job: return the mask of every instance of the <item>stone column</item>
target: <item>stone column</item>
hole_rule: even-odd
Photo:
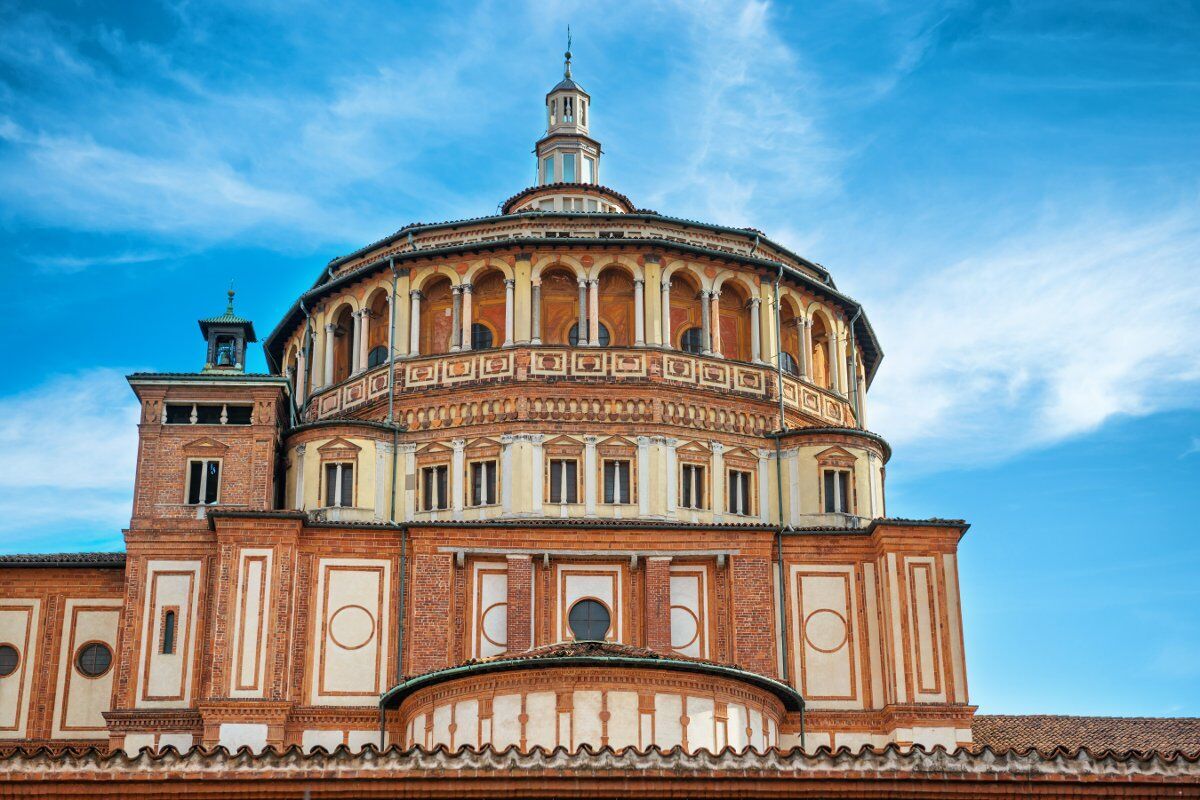
[[[325,327],[326,332],[324,370],[323,381],[325,386],[330,386],[333,382],[334,366],[334,355],[335,335],[336,325],[333,323],[327,323]]]
[[[540,281],[532,284],[531,323],[531,344],[538,345],[542,344],[541,335],[541,286]]]
[[[637,488],[638,496],[639,516],[643,518],[649,516],[650,489],[649,454],[650,438],[646,436],[637,436],[637,461],[638,479]]]
[[[386,362],[390,365],[395,357],[395,348],[394,344],[395,324],[396,317],[398,313],[398,309],[393,309],[393,298],[389,293],[388,298],[387,337],[387,355]]]
[[[416,482],[412,488],[408,488],[405,483],[397,480],[397,489],[400,493],[398,521],[408,522],[413,520],[416,512]],[[417,444],[410,442],[398,444],[397,450],[402,464],[401,470],[403,475],[417,475],[415,456]]]
[[[463,284],[461,293],[462,301],[462,328],[460,336],[460,351],[467,351],[472,349],[473,339],[473,284]]]
[[[295,470],[295,481],[294,510],[305,510],[304,496],[305,486],[305,460],[306,444],[301,444],[296,447],[294,468]]]
[[[410,357],[417,357],[420,353],[419,345],[420,325],[420,304],[423,296],[420,290],[411,290],[410,295]]]
[[[722,338],[720,325],[719,306],[720,291],[713,291],[711,294],[711,309],[710,316],[711,320],[712,338],[711,350],[713,355],[717,357],[723,357],[722,348]]]
[[[598,279],[593,279],[589,281],[589,292],[588,333],[589,345],[595,347],[600,345],[599,329],[598,296]]]
[[[503,345],[505,347],[512,347],[515,343],[514,338],[515,322],[514,318],[515,294],[515,279],[505,279],[505,339]]]
[[[800,362],[799,367],[802,379],[811,380],[813,376],[811,326],[811,320],[800,316],[797,321],[800,343]]]
[[[392,447],[391,442],[382,442],[376,441],[375,489],[375,500],[373,514],[374,521],[380,522],[388,518],[391,504],[388,499],[387,494],[389,486],[387,473],[391,465]]]
[[[302,408],[305,402],[307,386],[308,371],[307,354],[305,348],[301,347],[297,355],[296,382],[295,380],[296,405]]]
[[[751,357],[753,362],[759,364],[763,363],[761,349],[761,332],[760,328],[761,316],[761,298],[752,298],[750,301],[751,323]]]
[[[465,461],[465,439],[455,439],[450,442],[453,449],[450,468],[449,485],[451,496],[450,506],[454,513],[454,518],[461,518],[464,507],[464,483]]]
[[[532,648],[532,634],[533,564],[532,557],[528,555],[506,555],[507,569],[507,653],[512,654],[524,653]]]
[[[663,440],[665,447],[665,476],[666,512],[667,516],[675,516],[677,508],[677,486],[678,482],[677,467],[677,456],[676,449],[678,445],[678,440],[673,438],[667,438]]]
[[[670,296],[670,280],[666,279],[660,283],[661,299],[660,319],[661,325],[661,343],[664,348],[671,348]]]
[[[670,567],[671,559],[667,557],[647,557],[645,564],[645,614],[646,648],[661,653],[671,653],[670,592]]]
[[[458,352],[461,348],[462,293],[462,286],[452,286],[452,312],[451,339],[449,347],[449,352]]]
[[[362,315],[362,310],[352,312],[351,316],[352,322],[352,343],[350,351],[350,375],[356,374],[362,369],[362,362],[360,359],[360,346],[362,339],[361,331]]]
[[[644,280],[638,278],[634,283],[635,327],[635,346],[640,347],[645,346],[645,311],[644,288]]]
[[[370,341],[370,331],[372,316],[370,309],[365,309],[361,312],[360,335],[359,366],[360,371],[368,369],[369,363]]]
[[[721,442],[709,441],[712,454],[711,464],[710,497],[714,521],[721,522],[726,511],[725,496],[723,451],[725,447]]]
[[[545,437],[543,434],[530,434],[527,439],[531,444],[531,465],[532,487],[531,510],[534,515],[542,516],[544,499],[544,483],[543,476],[545,471],[543,442]]]
[[[709,292],[701,291],[700,294],[702,317],[702,355],[712,355],[711,336],[711,307],[710,298],[711,296]]]
[[[766,449],[757,450],[758,460],[757,481],[758,489],[758,508],[760,521],[764,524],[770,524],[775,510],[770,504],[769,494],[770,488],[773,484],[773,477],[769,474],[770,466],[770,459],[773,455],[773,451]],[[778,524],[782,524],[781,520]]]
[[[512,485],[513,481],[512,448],[514,437],[508,433],[500,436],[501,446],[500,473],[501,507],[502,515],[508,515],[512,513]]]
[[[585,493],[585,515],[589,517],[596,517],[597,495],[597,455],[596,446],[598,438],[593,435],[583,436],[585,446],[583,463],[582,467],[584,472],[583,476]]]
[[[588,298],[588,281],[584,279],[578,279],[578,308],[577,345],[582,346],[587,344],[590,327],[587,320]]]

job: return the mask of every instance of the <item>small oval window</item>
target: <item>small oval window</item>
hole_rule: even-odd
[[[569,625],[576,641],[604,641],[611,626],[611,617],[606,605],[595,600],[585,599],[577,602],[571,607],[568,617]]]
[[[18,650],[13,646],[9,644],[2,644],[0,647],[0,677],[5,677],[11,675],[17,670],[20,662],[20,655]]]
[[[76,658],[76,666],[80,673],[87,677],[99,677],[107,672],[112,663],[112,650],[106,645],[99,642],[93,642],[82,646]]]

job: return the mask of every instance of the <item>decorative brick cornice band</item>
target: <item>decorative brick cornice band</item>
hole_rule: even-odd
[[[19,750],[0,758],[0,782],[72,778],[93,780],[106,776],[147,779],[201,773],[211,779],[339,777],[342,772],[360,778],[416,777],[423,772],[503,773],[518,783],[523,775],[569,777],[573,774],[622,773],[644,777],[666,774],[737,772],[739,777],[807,778],[824,777],[916,779],[953,776],[958,779],[1037,780],[1186,781],[1200,780],[1200,753],[1145,753],[1056,749],[1052,752],[979,750],[888,746],[881,748],[865,747],[858,751],[821,747],[810,753],[793,750],[699,752],[690,755],[677,748],[664,752],[653,746],[645,751],[583,748],[572,754],[561,748],[548,752],[536,747],[523,755],[514,746],[500,752],[490,747],[452,752],[442,746],[433,750],[389,748],[381,752],[371,745],[356,754],[343,746],[329,752],[319,747],[308,753],[294,746],[278,752],[271,747],[256,755],[244,747],[233,753],[223,747],[191,749],[183,753],[170,746],[155,754],[147,749],[132,755],[119,750],[107,755],[97,749],[56,754],[46,748]]]

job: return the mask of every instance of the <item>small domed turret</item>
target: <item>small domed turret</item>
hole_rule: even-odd
[[[570,36],[568,32],[568,48],[565,54],[564,77],[546,96],[547,133],[537,144],[538,172],[538,184],[565,183],[579,183],[594,184],[599,182],[600,143],[588,135],[591,98],[583,88],[572,79],[571,71]]]

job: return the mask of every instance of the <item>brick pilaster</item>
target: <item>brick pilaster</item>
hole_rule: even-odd
[[[521,653],[532,648],[532,599],[533,565],[532,557],[528,555],[507,555],[507,653]]]
[[[670,567],[671,559],[667,557],[651,557],[646,559],[645,568],[645,621],[646,645],[649,649],[664,653],[671,651],[670,597]]]
[[[449,634],[452,622],[450,616],[450,588],[453,582],[452,555],[423,554],[414,556],[413,564],[411,596],[417,600],[412,604],[412,626],[406,642],[410,652],[409,661],[409,672],[415,675],[443,668],[448,666]]]
[[[742,668],[771,677],[777,677],[777,650],[775,636],[774,586],[772,578],[772,564],[768,557],[732,556],[730,565],[733,588],[731,592],[733,627],[733,661]]]

